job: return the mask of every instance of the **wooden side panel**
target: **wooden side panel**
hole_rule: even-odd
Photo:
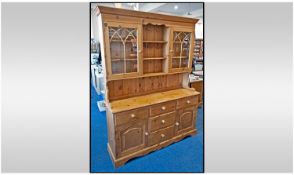
[[[107,120],[108,136],[108,142],[112,152],[113,152],[114,155],[116,155],[116,148],[115,150],[116,146],[115,134],[114,121],[113,116],[108,107],[106,107],[106,114]]]
[[[199,105],[202,105],[203,91],[203,81],[199,81],[191,83],[191,87],[193,88],[198,92],[200,92],[200,96],[198,98]]]
[[[98,18],[98,25],[99,29],[98,31],[99,37],[99,41],[101,48],[101,55],[102,65],[105,71],[103,78],[104,82],[107,82],[107,76],[109,73],[107,72],[111,70],[108,70],[107,64],[109,64],[106,59],[107,48],[107,44],[106,44],[104,36],[106,31],[105,30],[102,18],[102,15],[99,15]],[[105,101],[107,102],[109,98],[109,94],[110,95],[108,90],[107,83],[105,83]]]

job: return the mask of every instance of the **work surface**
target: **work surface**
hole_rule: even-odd
[[[197,123],[197,133],[195,136],[189,137],[179,142],[173,144],[169,146],[158,151],[153,152],[145,156],[136,158],[130,161],[123,166],[115,169],[112,164],[111,160],[107,151],[107,133],[106,112],[99,112],[97,105],[97,101],[102,100],[102,96],[98,96],[95,91],[95,89],[91,86],[91,172],[203,172],[203,108],[198,108]],[[189,154],[185,153],[189,152]]]
[[[167,91],[150,94],[146,95],[129,98],[120,100],[113,101],[109,103],[110,108],[113,114],[114,113],[120,112],[122,111],[129,110],[141,107],[147,106],[164,102],[178,99],[186,97],[201,94],[192,88],[181,88],[183,89],[178,89]]]

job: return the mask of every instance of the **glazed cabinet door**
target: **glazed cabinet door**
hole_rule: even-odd
[[[143,121],[138,121],[131,123],[126,124],[116,128],[116,139],[117,155],[115,156],[119,157],[135,152],[144,148],[146,143],[146,137],[145,133],[147,132],[147,125],[145,120],[141,120]]]
[[[193,56],[194,35],[194,31],[192,28],[191,30],[187,29],[177,28],[173,28],[172,33],[172,38],[170,46],[171,47],[170,52],[171,57],[170,58],[170,72],[188,71],[191,67]]]
[[[110,79],[116,79],[124,77],[128,77],[135,76],[139,74],[139,64],[140,50],[139,52],[140,46],[140,36],[141,27],[136,24],[125,23],[109,22],[104,22],[105,32],[105,38],[106,52],[107,74]]]
[[[176,134],[180,134],[186,132],[195,128],[196,120],[197,111],[197,107],[193,106],[192,107],[184,108],[178,110],[178,118],[176,124]]]

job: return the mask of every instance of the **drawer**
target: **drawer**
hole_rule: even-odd
[[[174,135],[174,126],[171,126],[166,128],[150,134],[148,138],[148,145],[150,146],[155,144],[159,144],[161,142],[171,139]]]
[[[169,112],[175,111],[176,107],[176,101],[172,101],[168,102],[162,103],[155,105],[151,106],[151,116],[157,115]]]
[[[119,125],[127,123],[138,120],[139,119],[143,119],[148,118],[148,108],[141,108],[133,110],[132,110],[118,113],[114,115],[115,120],[115,124],[116,126]]]
[[[178,100],[178,108],[182,108],[187,107],[193,105],[197,105],[198,100],[198,96],[193,96],[184,98]]]
[[[176,120],[176,113],[175,111],[170,113],[160,115],[155,117],[149,118],[148,124],[149,126],[149,131],[151,131],[151,132],[159,129],[164,128],[171,125],[174,125]]]

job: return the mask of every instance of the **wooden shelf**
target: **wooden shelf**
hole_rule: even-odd
[[[121,42],[122,44],[122,41],[120,40],[112,40],[109,42]],[[138,41],[134,42],[133,42],[129,40],[128,40],[124,42],[132,43],[136,43]]]
[[[109,103],[112,113],[114,113],[134,109],[142,107],[156,104],[178,99],[190,96],[192,96],[200,94],[200,93],[196,91],[192,88],[180,88],[182,89],[177,89],[163,92],[159,92],[151,94],[140,96],[125,99],[113,101]]]
[[[163,43],[163,44],[168,42],[166,41],[143,41],[143,43]]]
[[[143,58],[143,60],[158,60],[167,59],[164,57],[153,57],[149,58]]]
[[[150,73],[142,74],[146,77],[155,76],[166,75],[166,73],[162,72],[159,72],[155,73]]]
[[[150,77],[154,76],[169,75],[184,73],[189,73],[193,70],[192,69],[186,68],[175,68],[174,67],[173,72],[166,73],[162,72],[156,73],[146,73],[142,75],[129,75],[124,77],[124,76],[117,78],[112,77],[107,79],[107,81],[121,80],[126,79],[132,79],[137,78]],[[123,73],[120,75],[129,74],[127,73]]]
[[[111,59],[111,61],[125,61],[123,60],[130,61],[137,61],[137,59]]]
[[[173,41],[173,43],[178,44],[182,44],[184,42],[177,41]]]
[[[180,59],[180,58],[183,59],[187,59],[188,57],[189,56],[185,56],[179,57],[181,56],[176,56],[171,58]]]

